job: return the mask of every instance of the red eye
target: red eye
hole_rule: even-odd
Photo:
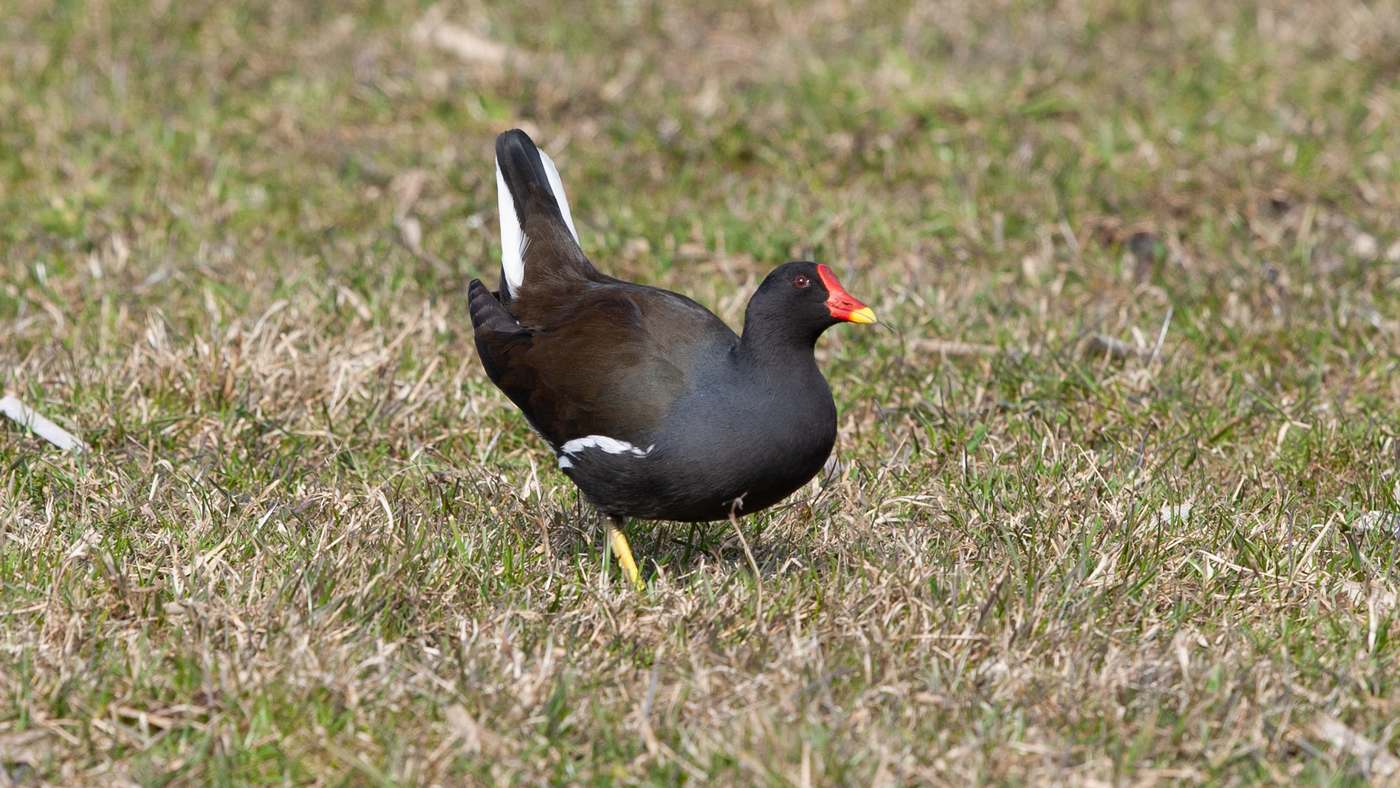
[[[793,286],[799,289],[807,288],[810,284],[810,279],[806,275],[798,274],[792,279]]]

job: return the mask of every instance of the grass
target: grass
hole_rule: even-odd
[[[1400,5],[1377,3],[1067,2],[739,4],[588,4],[565,15],[546,3],[421,5],[400,0],[322,5],[16,0],[0,23],[0,387],[83,436],[91,452],[64,456],[8,422],[0,431],[0,767],[14,782],[674,783],[1108,782],[1343,783],[1400,779],[1398,541],[1383,525],[1400,507]],[[605,271],[687,292],[737,326],[749,291],[773,264],[803,255],[829,262],[886,323],[884,330],[833,329],[819,348],[841,412],[836,466],[782,508],[742,522],[757,577],[732,526],[632,525],[650,587],[639,596],[603,567],[603,529],[475,362],[464,284],[497,266],[490,140],[522,123],[560,162],[586,249]]]

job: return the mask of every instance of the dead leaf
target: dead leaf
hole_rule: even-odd
[[[1359,734],[1334,717],[1322,716],[1313,722],[1312,730],[1314,735],[1330,743],[1336,748],[1360,761],[1362,768],[1369,776],[1378,777],[1383,779],[1400,774],[1400,761],[1383,747]]]
[[[509,61],[523,61],[528,59],[520,50],[489,39],[463,26],[447,21],[444,11],[438,6],[434,6],[413,26],[411,33],[413,40],[421,44],[431,46],[453,55],[464,62],[500,67]]]

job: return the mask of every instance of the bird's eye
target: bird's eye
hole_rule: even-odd
[[[806,275],[798,274],[793,278],[792,282],[793,286],[799,289],[807,288],[810,284],[810,279]]]

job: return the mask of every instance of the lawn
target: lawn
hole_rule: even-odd
[[[335,3],[8,0],[0,17],[0,388],[85,440],[89,451],[65,454],[6,419],[0,426],[0,783],[719,783],[740,784],[1339,782],[1400,780],[1400,2],[1137,0],[756,3],[421,3],[393,0]],[[826,261],[884,324],[833,328],[818,346],[840,413],[840,435],[828,471],[780,507],[731,525],[631,524],[648,588],[636,594],[606,561],[603,527],[477,362],[465,303],[468,280],[498,271],[492,139],[510,126],[525,127],[561,167],[584,248],[604,272],[688,293],[738,328],[749,293],[771,267],[792,257]]]

